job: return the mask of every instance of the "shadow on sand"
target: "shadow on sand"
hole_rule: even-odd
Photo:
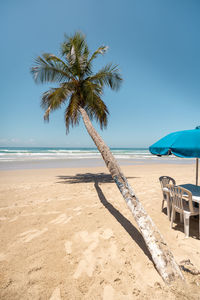
[[[191,216],[190,218],[189,233],[189,237],[196,239],[199,239],[199,233],[198,229],[199,223],[199,217],[197,216]],[[184,233],[184,222],[183,224],[180,220],[180,216],[179,213],[176,213],[176,217],[174,221],[172,230],[180,231],[180,232]],[[162,211],[166,216],[168,218],[167,212],[167,208],[165,206]],[[172,221],[169,221],[169,225],[170,227],[170,222]]]
[[[110,183],[114,182],[110,174],[102,173],[95,173],[97,174],[89,173],[86,173],[82,174],[77,174],[74,176],[58,176],[58,177],[61,181],[57,182],[60,183],[68,184],[83,183],[90,183],[98,181],[100,183]],[[136,178],[134,177],[129,177],[132,178]]]
[[[110,183],[114,182],[111,176],[111,175],[103,173],[94,174],[90,173],[85,173],[87,174],[78,174],[74,176],[59,176],[58,178],[62,180],[62,181],[57,182],[60,183],[69,184],[93,182],[98,195],[100,201],[103,205],[113,216],[121,225],[126,231],[130,236],[138,245],[142,250],[147,257],[153,262],[152,259],[151,255],[148,249],[140,232],[133,225],[130,221],[126,218],[109,202],[108,202],[103,193],[99,185],[99,183]],[[135,177],[126,177],[129,178],[137,178]]]

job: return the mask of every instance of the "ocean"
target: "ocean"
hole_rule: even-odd
[[[46,147],[0,147],[0,170],[15,169],[40,168],[63,167],[76,167],[99,166],[103,166],[104,164],[100,154],[96,148],[72,148],[58,147],[54,148]],[[119,162],[123,164],[153,163],[174,162],[184,163],[191,162],[191,159],[181,159],[173,156],[167,157],[158,157],[153,155],[149,152],[147,148],[111,148],[112,153]]]

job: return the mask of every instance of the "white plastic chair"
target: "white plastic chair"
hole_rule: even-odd
[[[168,185],[168,188],[170,192],[170,196],[172,200],[172,204],[171,221],[171,229],[173,226],[173,224],[175,217],[177,211],[180,215],[180,219],[183,215],[184,227],[184,232],[186,237],[189,237],[189,220],[190,216],[200,215],[199,214],[199,209],[193,205],[192,197],[192,193],[188,190],[182,187],[170,185]]]
[[[171,177],[167,176],[161,176],[159,179],[161,186],[161,187],[163,194],[163,198],[162,202],[161,211],[163,211],[164,205],[165,200],[167,203],[167,214],[170,221],[171,207],[171,201],[170,197],[169,190],[167,187],[167,185],[172,184],[172,185],[176,185],[176,184],[175,180]]]

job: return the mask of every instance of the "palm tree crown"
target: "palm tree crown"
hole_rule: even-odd
[[[107,51],[108,47],[104,46],[99,47],[93,54],[90,54],[85,37],[82,33],[77,32],[72,36],[66,36],[64,41],[61,46],[61,53],[62,59],[52,54],[46,53],[36,58],[34,66],[31,68],[31,72],[36,83],[53,82],[59,83],[58,87],[50,89],[43,94],[41,101],[41,105],[45,112],[44,119],[48,121],[50,112],[55,110],[68,101],[65,113],[65,121],[67,133],[69,130],[69,126],[79,125],[80,115],[79,107],[84,108],[91,120],[94,118],[98,121],[102,130],[107,124],[107,118],[109,113],[107,107],[101,98],[105,84],[115,91],[119,88],[122,81],[117,65],[108,64],[95,74],[92,71],[92,65],[93,61],[99,54],[103,54]]]

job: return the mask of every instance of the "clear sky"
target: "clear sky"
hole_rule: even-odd
[[[60,110],[51,114],[49,123],[43,123],[43,112],[39,105],[42,93],[55,85],[36,85],[31,77],[30,68],[35,57],[45,52],[59,54],[60,45],[64,39],[64,33],[71,34],[78,30],[85,34],[90,48],[93,51],[101,45],[109,45],[109,52],[96,62],[95,69],[101,68],[105,63],[112,62],[118,64],[123,78],[123,83],[120,91],[116,92],[106,89],[103,98],[109,108],[110,114],[108,126],[101,134],[107,144],[112,147],[147,147],[166,134],[175,131],[195,128],[200,122],[200,0],[194,0],[76,0],[72,1],[64,0],[0,0],[0,22],[1,34],[0,57],[1,63],[0,82],[1,88],[0,105],[0,146],[42,146],[91,147],[93,144],[82,123],[76,128],[71,129],[69,135],[65,134],[64,111]],[[94,124],[99,132],[101,128]]]

